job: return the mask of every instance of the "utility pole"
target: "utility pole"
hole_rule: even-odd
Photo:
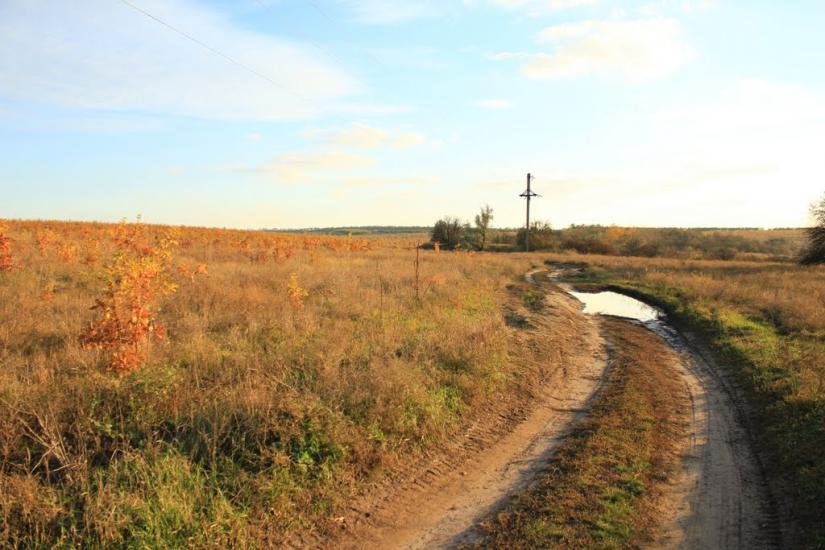
[[[519,196],[526,198],[526,217],[525,240],[525,251],[529,253],[530,221],[530,206],[531,198],[540,196],[531,191],[531,182],[533,177],[529,172],[527,175],[527,190]]]

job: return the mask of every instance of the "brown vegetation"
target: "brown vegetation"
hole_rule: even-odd
[[[25,267],[0,274],[0,546],[21,548],[62,546],[109,547],[128,544],[140,547],[267,547],[328,517],[349,495],[402,457],[441,447],[518,376],[521,365],[509,360],[512,342],[501,311],[507,285],[529,267],[524,257],[421,252],[421,300],[413,298],[414,252],[409,241],[387,238],[373,240],[219,230],[147,227],[153,250],[166,235],[178,243],[167,255],[117,244],[118,225],[8,221],[15,261]],[[166,338],[153,344],[130,371],[111,373],[112,357],[106,350],[87,349],[80,337],[90,322],[117,341],[135,327],[165,326]],[[64,246],[76,247],[78,259],[95,253],[99,263],[67,262],[61,255]],[[173,295],[161,291],[170,279],[181,285]],[[133,296],[139,296],[144,308],[131,318]],[[128,341],[146,350],[145,331]],[[115,309],[109,311],[88,309],[99,299]]]
[[[559,252],[567,251],[585,254],[637,257],[661,257],[687,259],[739,260],[760,261],[796,260],[805,243],[805,231],[800,229],[691,229],[669,228],[641,228],[608,226],[573,226],[560,230],[554,230],[548,223],[534,222],[531,228],[531,249]],[[524,228],[517,231],[502,231],[491,240],[497,248],[515,247],[521,249],[524,244]]]
[[[811,213],[815,221],[815,225],[807,230],[808,243],[801,257],[801,263],[805,265],[820,264],[825,263],[825,195],[818,201],[811,205]]]

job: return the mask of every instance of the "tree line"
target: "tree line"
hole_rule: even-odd
[[[591,225],[573,225],[566,229],[556,230],[546,221],[537,221],[531,224],[530,233],[531,248],[536,250],[557,251],[569,250],[587,254],[630,256],[716,259],[753,258],[797,260],[806,265],[825,263],[825,195],[810,207],[815,224],[805,231],[804,243],[800,242],[800,238],[778,230],[775,236],[760,230],[657,228],[637,228]],[[430,247],[437,245],[443,249],[511,251],[524,249],[526,232],[524,227],[517,230],[492,228],[493,209],[487,205],[480,209],[472,224],[450,216],[438,220],[432,228]]]

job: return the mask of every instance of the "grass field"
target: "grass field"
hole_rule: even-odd
[[[766,453],[768,473],[790,503],[803,543],[811,547],[825,547],[825,527],[821,512],[825,504],[825,461],[821,451],[825,442],[825,267],[803,267],[788,263],[764,263],[625,258],[599,256],[557,255],[552,261],[585,261],[589,267],[576,281],[580,284],[610,285],[658,304],[668,312],[672,321],[701,335],[710,343],[747,397],[759,444]]]
[[[291,533],[327,516],[365,481],[407,455],[438,447],[510,382],[520,365],[508,359],[512,345],[501,312],[507,285],[526,271],[528,262],[522,257],[421,252],[417,301],[413,243],[393,238],[380,241],[157,227],[118,226],[7,221],[3,233],[9,240],[13,268],[0,272],[0,546],[24,548],[62,546],[107,547],[125,544],[136,547],[267,546],[284,541]],[[90,322],[109,313],[122,316],[147,315],[146,325],[128,318],[119,321],[96,348],[81,344]],[[145,357],[135,369],[112,361],[121,351]],[[123,243],[123,230],[142,243],[134,250]],[[99,299],[118,302],[110,309],[89,310]],[[176,241],[163,256],[155,253],[166,237]],[[122,282],[111,294],[113,276]],[[112,263],[115,252],[126,259]]]
[[[780,262],[717,261],[562,254],[545,255],[416,252],[414,236],[384,236],[374,239],[155,226],[6,221],[0,229],[0,546],[19,548],[84,547],[271,547],[285,542],[295,533],[324,527],[349,497],[408,457],[437,451],[536,368],[521,360],[506,314],[516,299],[522,308],[541,308],[542,296],[527,288],[514,294],[512,283],[539,261],[587,262],[588,268],[576,283],[617,286],[662,305],[676,322],[699,332],[719,351],[751,403],[760,443],[770,456],[769,472],[786,486],[809,546],[825,545],[820,511],[825,505],[825,307],[825,269]],[[604,423],[590,424],[579,432],[589,455],[570,452],[545,486],[569,508],[552,510],[552,524],[525,513],[512,528],[512,545],[556,537],[572,546],[594,542],[601,534],[575,527],[577,514],[605,515],[609,509],[575,506],[569,470],[593,466],[592,478],[622,484],[597,468],[604,453],[645,467],[631,473],[642,481],[656,475],[656,457],[665,441],[657,439],[655,415],[640,431],[622,432],[622,418],[644,418],[667,405],[654,401],[650,373],[630,364],[616,371],[604,401],[594,409]],[[616,546],[631,545],[646,528],[640,515],[647,505],[632,492],[617,494],[623,511],[605,523]]]

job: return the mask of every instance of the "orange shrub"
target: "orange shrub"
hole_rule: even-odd
[[[44,231],[37,231],[35,238],[37,247],[40,255],[44,257],[47,255],[48,251],[49,244],[55,240],[55,233],[49,229]]]
[[[150,339],[163,339],[164,330],[156,318],[159,298],[174,292],[177,288],[170,278],[170,263],[174,242],[161,234],[150,239],[144,226],[138,223],[131,226],[121,225],[115,235],[116,252],[104,271],[106,290],[91,308],[99,313],[82,333],[80,340],[84,347],[107,350],[111,355],[109,369],[116,372],[126,372],[138,368],[146,358]]]
[[[69,263],[73,263],[76,259],[78,251],[78,245],[71,243],[63,243],[58,250],[58,255],[63,262]]]
[[[0,229],[0,271],[10,271],[14,266],[14,260],[11,251],[11,239],[4,234],[2,226]]]
[[[180,274],[190,280],[190,282],[194,282],[196,275],[205,275],[208,273],[207,264],[200,263],[191,268],[187,262],[183,262],[177,267]]]
[[[300,287],[296,274],[292,272],[287,287],[288,294],[293,307],[298,308],[303,308],[305,298],[309,295],[308,291]]]
[[[52,280],[47,283],[43,289],[40,296],[42,301],[49,303],[53,302],[55,294],[56,287],[56,283]]]

